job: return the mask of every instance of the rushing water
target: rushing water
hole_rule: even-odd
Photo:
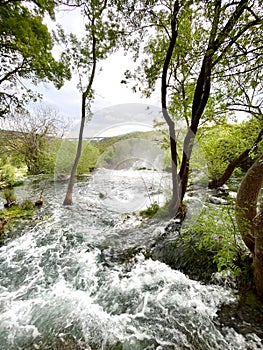
[[[192,350],[231,349],[236,350],[263,349],[259,338],[254,334],[250,334],[245,337],[237,333],[233,328],[220,325],[217,319],[217,311],[222,304],[235,301],[234,291],[215,285],[204,285],[167,266],[160,262],[147,259],[140,252],[131,258],[124,259],[123,251],[136,246],[144,247],[162,233],[165,222],[156,222],[148,225],[135,215],[127,214],[142,208],[154,201],[164,201],[162,185],[168,176],[151,171],[111,171],[102,169],[78,182],[75,187],[75,204],[69,208],[61,206],[66,186],[62,183],[54,183],[44,180],[36,185],[31,181],[17,190],[18,195],[23,196],[27,190],[36,195],[44,185],[45,205],[36,215],[43,218],[49,212],[49,217],[42,221],[27,226],[22,233],[0,248],[0,350],[63,349],[114,349],[135,350],[146,349],[171,350]]]

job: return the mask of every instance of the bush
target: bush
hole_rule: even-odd
[[[238,277],[242,273],[241,268],[239,265],[240,257],[246,254],[245,248],[241,237],[238,232],[233,218],[234,216],[234,209],[230,207],[220,207],[218,208],[208,207],[204,209],[200,216],[196,219],[196,223],[182,232],[185,241],[193,241],[193,236],[195,237],[194,242],[195,249],[199,251],[205,251],[213,255],[213,261],[216,263],[218,272],[230,272],[234,277]]]
[[[7,205],[11,205],[9,204],[14,203],[16,202],[16,197],[14,191],[14,189],[12,188],[6,188],[3,193],[3,195],[7,203]]]
[[[145,216],[149,218],[153,218],[160,208],[157,202],[155,202],[151,204],[147,209],[140,211],[140,215]]]
[[[20,205],[20,207],[22,210],[29,211],[33,210],[35,206],[33,202],[29,199],[28,198],[24,199]]]
[[[0,181],[4,182],[8,185],[11,186],[15,183],[15,178],[16,168],[9,163],[8,161],[7,163],[3,164],[4,165],[0,164],[1,167],[0,172]]]

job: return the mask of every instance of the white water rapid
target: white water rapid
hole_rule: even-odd
[[[167,175],[152,171],[118,170],[113,171],[102,169],[78,182],[75,187],[74,205],[66,208],[61,205],[67,184],[62,183],[54,184],[45,179],[37,183],[30,181],[23,187],[17,188],[17,192],[21,197],[25,190],[37,193],[45,181],[45,204],[37,214],[45,219],[25,226],[22,231],[0,248],[0,350],[79,349],[166,350],[244,350],[263,349],[260,339],[254,334],[243,336],[230,327],[225,327],[217,321],[217,311],[222,304],[233,302],[235,298],[233,290],[214,285],[204,285],[189,278],[180,272],[172,269],[163,263],[145,258],[141,252],[125,260],[124,250],[136,246],[144,247],[162,232],[165,222],[145,223],[137,216],[130,213],[146,206],[152,201],[163,201],[163,190],[162,185]]]

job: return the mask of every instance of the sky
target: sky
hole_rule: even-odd
[[[84,137],[90,137],[99,135],[113,136],[117,134],[135,131],[147,131],[151,129],[153,125],[153,119],[161,119],[160,106],[160,92],[156,91],[150,99],[142,98],[139,93],[134,93],[129,85],[121,84],[125,70],[135,68],[137,64],[134,64],[130,56],[124,55],[124,51],[120,51],[113,54],[107,59],[103,61],[96,74],[94,83],[95,97],[92,107],[93,115],[90,122],[85,126]],[[81,111],[81,94],[77,88],[78,79],[74,75],[72,80],[65,83],[63,87],[59,90],[55,89],[51,84],[42,84],[38,86],[38,90],[43,96],[43,102],[55,108],[61,116],[70,121],[71,129],[69,133],[75,137],[79,126]],[[72,31],[75,35],[82,35],[81,24],[82,18],[78,11],[61,11],[56,14],[57,20],[68,32]],[[50,30],[54,28],[54,24],[48,20],[46,22]]]

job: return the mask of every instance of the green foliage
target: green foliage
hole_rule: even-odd
[[[92,170],[96,167],[96,164],[99,157],[99,150],[94,146],[85,141],[84,143],[83,141],[83,147],[81,157],[78,165],[77,172],[78,175],[85,174],[89,173]]]
[[[201,148],[206,159],[208,167],[208,174],[209,178],[214,179],[218,178],[223,174],[229,163],[238,157],[245,150],[253,145],[261,128],[260,122],[254,118],[249,121],[240,123],[241,124],[223,124],[212,127],[204,128],[199,132],[201,133],[200,142]],[[235,175],[240,174],[240,169],[236,171]]]
[[[40,136],[36,146],[33,152],[29,153],[29,156],[24,159],[27,165],[29,175],[48,174],[52,174],[54,169],[55,162],[56,156],[56,144],[49,140],[43,135],[41,138]]]
[[[25,198],[20,205],[20,207],[21,209],[26,211],[30,211],[34,210],[35,205],[34,204],[32,200],[28,198]]]
[[[240,275],[242,271],[238,263],[240,256],[245,255],[245,251],[241,237],[239,237],[234,219],[234,209],[230,207],[224,207],[220,206],[219,208],[210,207],[206,208],[196,220],[195,224],[188,229],[186,229],[183,233],[184,240],[188,241],[192,241],[194,236],[194,245],[196,250],[201,252],[203,250],[211,254],[219,272],[229,272],[236,277]]]
[[[16,168],[13,166],[12,166],[9,162],[2,165],[0,162],[1,169],[0,167],[0,182],[2,182],[7,186],[11,186],[15,184],[15,178]]]
[[[6,188],[3,193],[3,195],[5,199],[8,204],[11,203],[16,202],[16,198],[15,193],[13,188]]]
[[[26,139],[26,143],[14,139],[9,141],[13,143],[13,149],[10,149],[8,144],[1,146],[4,152],[9,153],[8,159],[0,161],[0,182],[4,182],[4,186],[14,186],[22,183],[16,179],[16,174],[18,171],[21,172],[21,166],[28,169],[23,172],[31,175],[44,174],[53,174],[56,160],[56,154],[58,150],[60,145],[60,141],[56,139],[48,139],[44,137],[38,140],[37,144],[33,147],[30,141],[30,134]]]
[[[56,162],[54,170],[56,175],[66,175],[70,174],[75,157],[77,148],[77,142],[73,141],[63,140],[60,144],[59,149],[57,153]],[[77,170],[77,175],[86,174],[95,168],[99,156],[99,152],[98,148],[92,145],[85,141],[83,143],[82,154],[80,158]]]
[[[0,37],[1,65],[1,74],[0,97],[1,106],[0,115],[6,115],[12,111],[21,108],[31,98],[37,98],[29,88],[28,90],[22,82],[21,84],[21,78],[30,79],[35,85],[40,81],[52,81],[58,88],[62,86],[64,80],[70,78],[70,74],[64,54],[59,61],[56,61],[52,55],[53,41],[47,27],[43,22],[44,15],[49,14],[54,20],[54,12],[55,2],[52,0],[38,2],[29,1],[29,5],[20,1],[8,1],[0,6]]]
[[[156,202],[155,202],[151,204],[147,209],[140,211],[140,215],[150,218],[153,218],[156,214],[160,208],[158,203]]]

